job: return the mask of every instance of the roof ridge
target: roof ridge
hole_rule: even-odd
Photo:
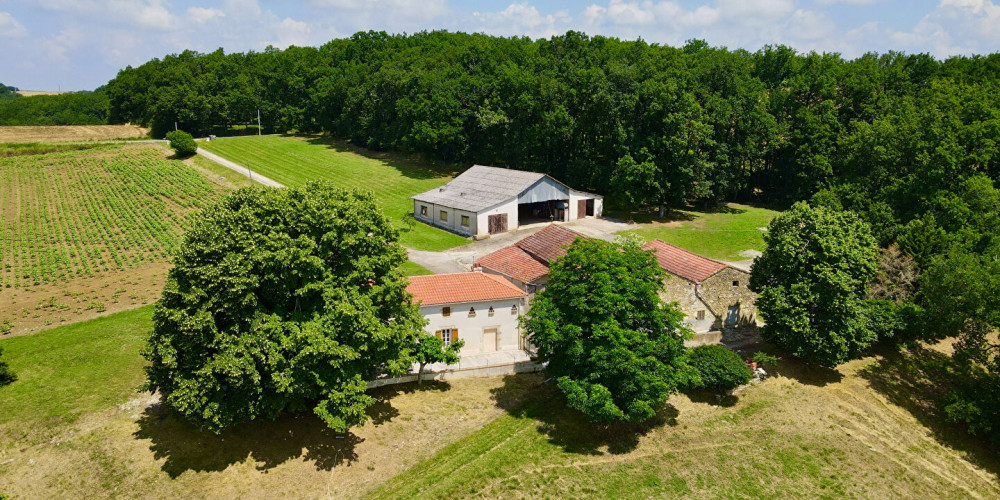
[[[651,240],[647,243],[659,242],[663,244],[677,249],[687,253],[716,263],[728,267],[733,267],[725,262],[724,262],[702,255],[683,248],[673,244],[669,243],[658,238]]]

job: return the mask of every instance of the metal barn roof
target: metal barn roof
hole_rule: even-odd
[[[476,212],[486,209],[517,197],[546,176],[545,174],[479,165],[474,165],[447,184],[420,194],[412,196],[412,199],[455,209]]]

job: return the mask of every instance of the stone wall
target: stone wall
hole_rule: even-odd
[[[710,331],[716,321],[712,312],[709,308],[698,296],[695,290],[695,284],[683,278],[673,275],[669,275],[664,281],[664,291],[660,295],[665,302],[677,302],[685,316],[689,327],[697,333]],[[704,311],[704,320],[698,320],[698,311]]]
[[[727,267],[703,281],[698,287],[698,296],[711,310],[718,319],[718,323],[712,326],[717,329],[743,328],[756,326],[756,308],[755,304],[756,296],[748,287],[750,273],[731,267]]]

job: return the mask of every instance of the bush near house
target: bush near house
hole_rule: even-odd
[[[714,392],[723,393],[750,382],[754,376],[751,370],[738,354],[721,345],[704,345],[690,349],[687,354],[687,362],[697,376],[691,377],[690,388],[706,389]]]
[[[185,157],[193,155],[197,152],[197,145],[191,135],[183,131],[171,131],[166,134],[166,138],[169,142],[170,148],[176,153],[178,157]]]

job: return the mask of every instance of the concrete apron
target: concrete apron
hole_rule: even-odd
[[[422,380],[444,380],[479,377],[493,377],[521,373],[527,373],[541,371],[545,366],[531,361],[529,354],[523,350],[501,351],[463,356],[457,364],[449,365],[438,363],[425,366]],[[367,382],[368,389],[383,386],[417,381],[417,373],[419,366],[415,364],[408,374],[398,377],[386,377]]]

